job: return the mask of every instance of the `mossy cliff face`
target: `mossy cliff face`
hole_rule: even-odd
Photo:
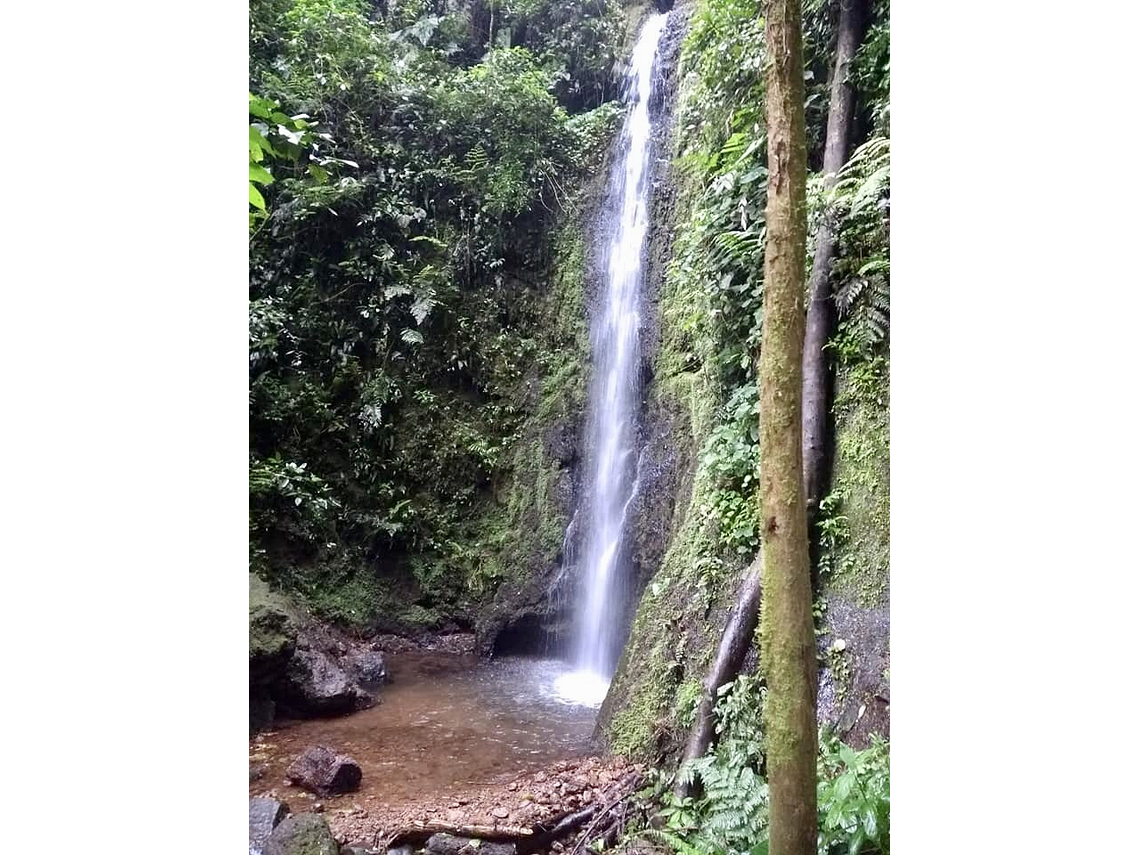
[[[756,494],[758,407],[754,355],[760,339],[764,200],[762,34],[756,8],[745,1],[729,17],[699,1],[678,11],[692,20],[683,50],[669,173],[658,179],[672,188],[660,193],[650,238],[648,294],[655,305],[646,342],[648,384],[642,427],[646,461],[662,473],[634,517],[635,579],[644,586],[623,655],[598,720],[598,735],[614,752],[648,758],[676,752],[684,741],[696,699],[747,567],[759,552]],[[872,353],[846,354],[838,376],[834,486],[818,598],[821,678],[820,718],[857,745],[871,732],[885,732],[889,689],[889,429],[888,351],[884,341]],[[743,671],[755,672],[759,650],[754,644]],[[823,116],[815,116],[815,131],[821,132]]]
[[[522,402],[529,412],[510,455],[511,466],[482,505],[471,535],[479,578],[493,585],[493,593],[476,619],[477,643],[482,652],[539,649],[556,641],[566,621],[557,598],[550,595],[562,564],[563,539],[575,504],[586,391],[589,346],[584,297],[585,252],[580,224],[572,222],[558,234],[554,267],[541,303],[543,359],[535,364],[525,382]]]
[[[831,500],[827,521],[831,523],[821,550],[822,585],[821,596],[823,634],[820,638],[821,671],[818,701],[820,722],[835,728],[847,741],[861,748],[872,733],[889,734],[889,560],[889,350],[839,368],[834,408],[836,436]]]

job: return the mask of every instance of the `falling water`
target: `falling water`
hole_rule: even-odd
[[[636,492],[636,440],[635,413],[640,391],[639,315],[643,257],[648,226],[651,135],[649,102],[658,44],[668,15],[659,13],[646,20],[634,48],[623,95],[630,108],[622,130],[618,154],[611,173],[607,203],[611,235],[603,257],[605,278],[601,310],[592,330],[594,365],[589,416],[590,480],[588,490],[588,510],[572,654],[575,671],[559,680],[558,692],[582,704],[598,705],[604,697],[617,662],[624,588],[623,557],[626,514]]]

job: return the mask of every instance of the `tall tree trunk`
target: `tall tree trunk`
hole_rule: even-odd
[[[804,285],[806,238],[806,165],[801,0],[768,0],[765,28],[767,75],[766,97],[768,162],[765,269],[759,379],[762,548],[761,660],[768,685],[765,709],[771,855],[815,855],[817,832],[816,760],[817,748],[815,700],[816,668],[802,464],[802,391],[804,331]]]
[[[824,349],[835,329],[836,313],[830,285],[830,267],[836,251],[835,225],[825,216],[819,227],[811,271],[803,362],[803,449],[805,496],[809,519],[814,519],[824,492],[827,478],[827,430],[832,381],[830,361]],[[847,160],[850,151],[855,101],[855,87],[849,76],[849,68],[861,41],[867,18],[867,0],[840,0],[840,17],[832,80],[823,162],[824,185],[828,190],[834,185],[837,173]]]
[[[723,632],[717,653],[703,684],[701,698],[681,763],[702,757],[712,742],[714,731],[714,708],[718,690],[735,679],[750,648],[757,624],[761,590],[759,561],[754,561],[748,570],[737,594],[736,602]],[[678,798],[684,798],[692,794],[693,786],[678,779],[674,791]]]

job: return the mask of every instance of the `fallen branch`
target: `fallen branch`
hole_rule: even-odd
[[[614,808],[622,804],[633,795],[641,778],[640,774],[634,772],[634,776],[627,776],[620,785],[624,789],[624,785],[628,780],[633,786],[596,812],[591,823],[579,838],[575,845],[570,851],[570,855],[577,855],[587,844],[602,822]],[[615,820],[605,831],[601,836],[604,840],[624,819],[624,810],[622,815]]]
[[[517,826],[481,825],[458,825],[435,820],[402,828],[389,837],[383,848],[389,848],[406,844],[417,846],[424,844],[435,833],[444,833],[459,837],[473,838],[493,842],[520,842],[533,836],[535,832],[533,828]]]
[[[546,849],[555,841],[574,833],[585,824],[593,820],[583,836],[583,840],[588,839],[610,812],[633,794],[641,783],[642,773],[634,770],[606,790],[611,794],[617,791],[618,795],[605,804],[598,800],[574,811],[564,811],[530,827],[502,825],[454,824],[438,820],[432,820],[399,829],[385,840],[377,839],[378,847],[388,849],[407,844],[418,848],[424,845],[432,835],[439,833],[497,843],[514,843],[520,855],[525,855]],[[580,840],[572,852],[577,853],[583,844]]]
[[[687,745],[679,766],[703,756],[712,743],[714,732],[714,709],[718,690],[737,676],[749,649],[758,621],[761,590],[760,560],[758,555],[750,567],[738,592],[736,603],[723,632],[717,653],[703,684],[700,701]],[[693,784],[678,777],[674,790],[676,796],[681,799],[692,795]]]

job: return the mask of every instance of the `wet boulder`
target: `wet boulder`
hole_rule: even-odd
[[[298,716],[336,715],[354,711],[368,705],[373,701],[372,697],[361,689],[351,675],[327,653],[313,647],[297,647],[285,670],[284,679],[273,688],[279,706]]]
[[[353,652],[348,658],[349,667],[355,674],[356,679],[361,683],[368,684],[378,684],[384,682],[387,677],[386,663],[383,655],[379,650],[369,649],[361,649]]]
[[[339,855],[339,846],[324,818],[311,812],[287,817],[274,829],[264,849],[264,855]]]
[[[362,776],[362,771],[358,763],[349,756],[337,753],[327,746],[310,746],[286,769],[286,776],[289,781],[308,790],[323,795],[343,793],[353,791],[359,787]]]
[[[291,813],[288,805],[278,800],[266,797],[256,797],[249,800],[249,855],[261,855],[273,831]]]

